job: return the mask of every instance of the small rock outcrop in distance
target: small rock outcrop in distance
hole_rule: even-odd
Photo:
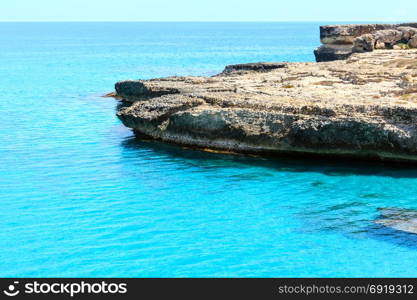
[[[226,66],[224,70],[221,74],[225,74],[238,71],[255,71],[262,72],[269,71],[274,69],[285,68],[286,64],[284,63],[263,62],[258,62],[260,63],[252,63],[240,64],[230,65]]]
[[[154,89],[149,85],[148,87],[136,84],[139,82],[132,80],[126,80],[128,81],[119,82],[115,84],[116,95],[125,99],[130,99],[131,101],[136,100],[143,100],[149,98],[161,96],[171,94],[175,94],[180,92],[176,89],[168,86],[164,88],[159,87]]]
[[[405,23],[403,24],[369,24],[365,25],[361,24],[347,25],[329,25],[320,27],[320,38],[322,45],[314,51],[317,62],[331,61],[336,60],[345,59],[354,53],[369,52],[375,49],[403,49],[416,48],[417,44],[417,23]]]

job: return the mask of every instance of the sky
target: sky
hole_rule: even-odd
[[[273,0],[199,0],[79,0],[0,0],[0,21],[336,21],[367,22],[371,21],[386,22],[400,22],[417,21],[416,13],[417,9],[417,0],[343,0],[289,0],[285,1]]]

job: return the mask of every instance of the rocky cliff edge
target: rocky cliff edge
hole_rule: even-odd
[[[188,146],[248,153],[283,153],[387,160],[396,161],[417,162],[417,50],[378,50],[373,52],[353,53],[348,59],[322,63],[260,63],[228,66],[221,74],[211,77],[172,77],[147,80],[129,80],[116,83],[116,92],[128,105],[116,113],[125,126],[132,128],[137,135]]]

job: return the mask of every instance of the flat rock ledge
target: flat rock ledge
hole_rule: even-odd
[[[247,153],[267,153],[313,155],[408,162],[417,162],[417,50],[377,50],[372,52],[354,53],[348,59],[321,63],[263,63],[229,66],[221,74],[211,77],[173,77],[144,80],[121,81],[116,84],[116,92],[127,104],[116,113],[125,126],[132,128],[137,135],[188,146]]]

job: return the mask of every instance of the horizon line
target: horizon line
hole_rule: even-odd
[[[379,23],[383,22],[390,23],[417,23],[417,21],[413,21],[405,20],[398,21],[390,20],[392,21],[384,20],[365,20],[361,21],[345,20],[288,20],[281,21],[271,20],[266,20],[261,21],[255,20],[241,21],[219,20],[206,20],[202,21],[188,20],[166,20],[162,21],[158,20],[149,20],[145,21],[135,20],[0,20],[0,23],[293,23],[297,22],[314,23],[325,22],[334,23],[338,22],[345,23],[351,22],[352,23]]]

